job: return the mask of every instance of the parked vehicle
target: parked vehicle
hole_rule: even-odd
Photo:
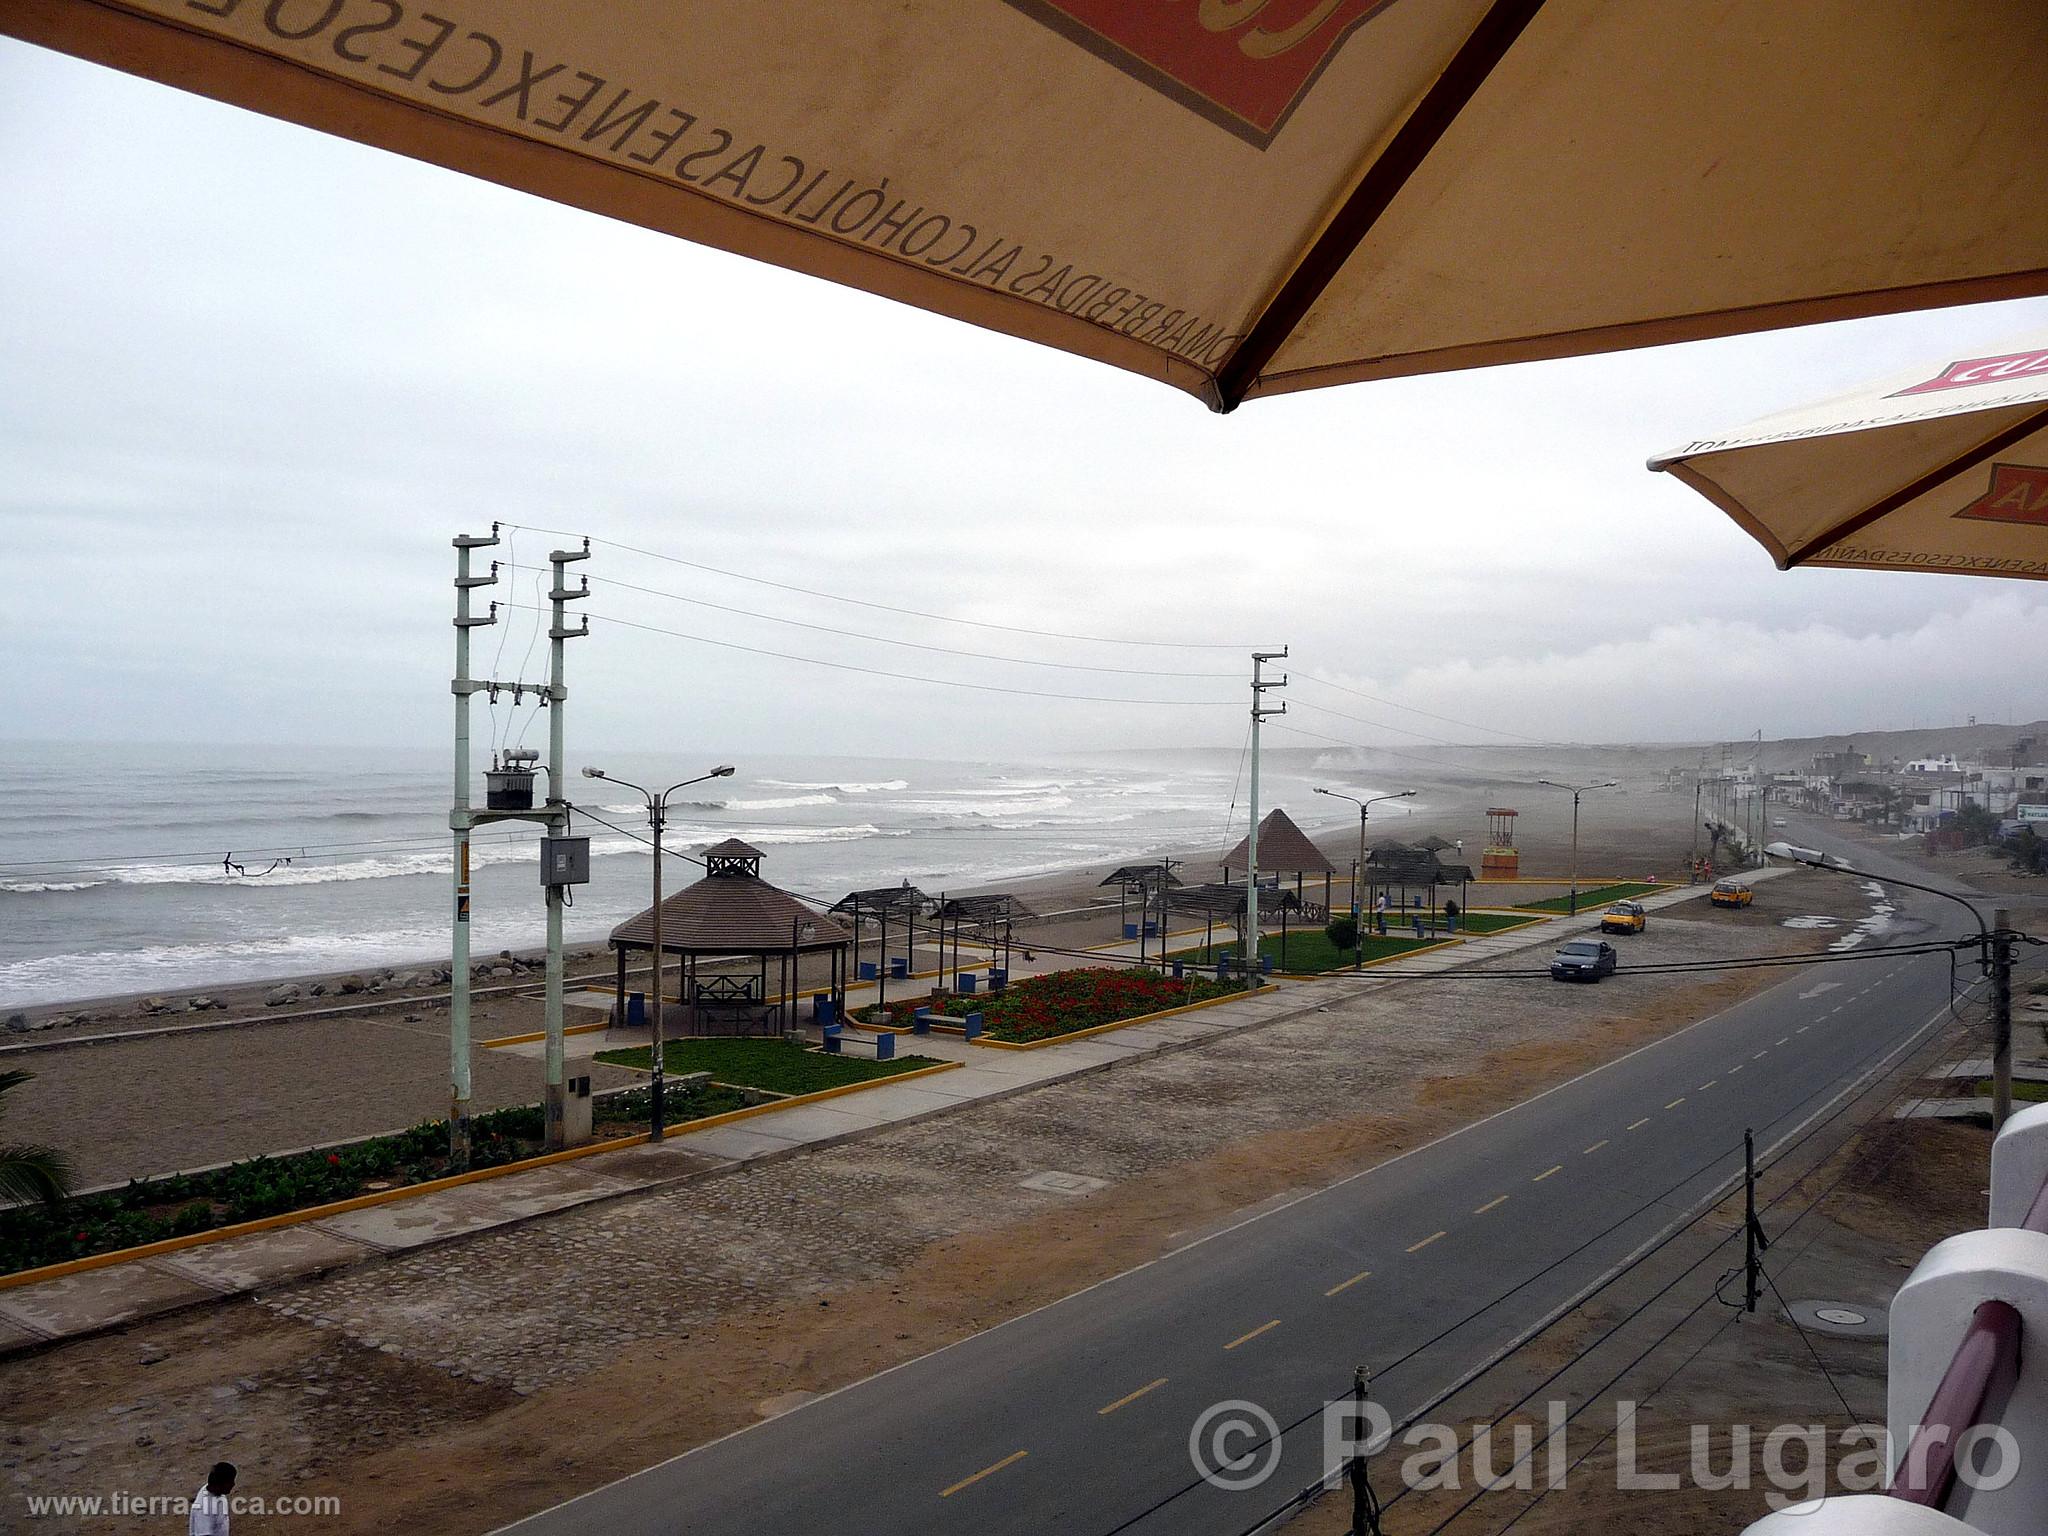
[[[1610,905],[1602,915],[1598,930],[1604,933],[1629,934],[1640,934],[1646,929],[1646,910],[1638,903],[1631,901],[1619,901]]]
[[[1753,891],[1749,885],[1737,879],[1724,879],[1716,884],[1710,893],[1710,903],[1715,906],[1735,908],[1749,907],[1753,901]]]
[[[1555,952],[1550,967],[1550,975],[1557,980],[1580,980],[1596,982],[1615,971],[1619,955],[1612,945],[1600,940],[1582,939],[1566,943]]]

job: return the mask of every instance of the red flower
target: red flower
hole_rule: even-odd
[[[89,1240],[88,1232],[80,1231],[75,1235],[75,1241],[84,1242]]]
[[[338,1154],[334,1153],[330,1153],[327,1160],[330,1165],[337,1166],[340,1164],[341,1160]]]

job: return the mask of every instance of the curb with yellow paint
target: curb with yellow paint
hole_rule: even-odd
[[[651,1143],[645,1134],[635,1134],[404,1186],[123,1249],[119,1249],[0,1276],[1,1291],[331,1217],[608,1152]],[[931,1065],[682,1122],[666,1127],[665,1137],[689,1134],[764,1114],[958,1068],[963,1062],[938,1062]]]

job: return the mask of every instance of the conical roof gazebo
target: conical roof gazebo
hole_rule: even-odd
[[[799,964],[805,955],[823,952],[830,956],[829,992],[837,1014],[843,1006],[850,934],[843,924],[760,878],[761,851],[735,838],[705,850],[705,876],[662,902],[662,952],[683,962],[674,1009],[664,1014],[677,1033],[687,1035],[778,1034],[794,1025]],[[616,954],[617,1016],[623,1020],[628,954],[653,950],[653,908],[617,925],[607,941]],[[780,988],[769,991],[770,959],[774,959]],[[710,974],[701,974],[699,964],[707,957],[720,962]],[[750,970],[725,963],[736,960],[755,962]]]
[[[1324,912],[1328,911],[1333,865],[1283,809],[1276,808],[1259,823],[1259,871],[1277,874],[1292,873],[1296,876],[1296,896],[1301,897],[1304,874],[1321,873],[1324,885]],[[1223,864],[1224,882],[1229,883],[1232,874],[1244,872],[1247,866],[1248,838],[1241,840],[1225,857]]]

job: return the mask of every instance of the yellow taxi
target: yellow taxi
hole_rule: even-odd
[[[1732,879],[1725,879],[1716,883],[1710,894],[1710,903],[1715,906],[1737,908],[1748,907],[1753,901],[1753,891],[1745,882]]]
[[[1631,901],[1617,901],[1609,906],[1602,915],[1599,924],[1599,930],[1604,933],[1629,934],[1640,934],[1646,929],[1646,910],[1638,903]]]

